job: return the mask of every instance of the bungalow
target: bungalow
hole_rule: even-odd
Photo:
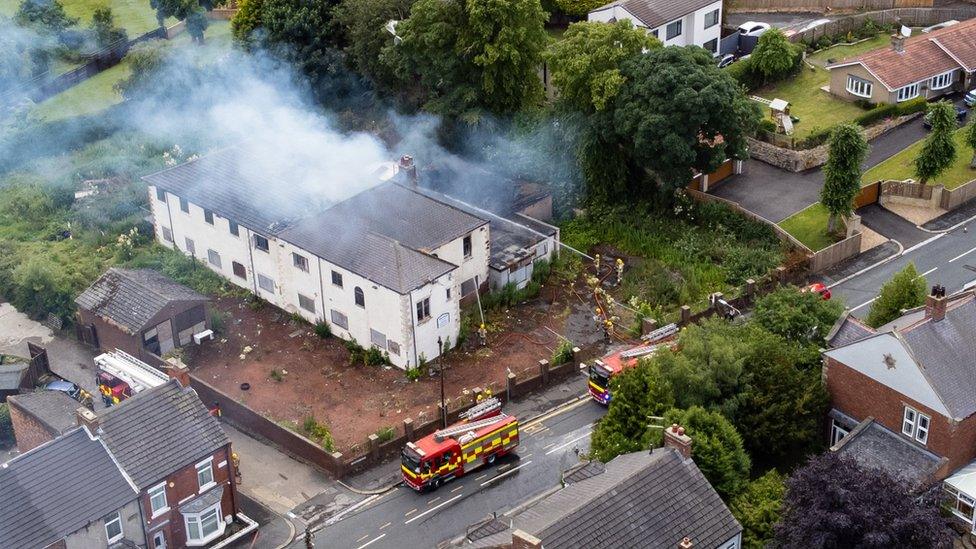
[[[635,27],[644,29],[657,38],[666,46],[680,46],[697,45],[717,55],[721,36],[722,0],[617,0],[588,12],[588,22],[614,22],[624,19],[630,20]]]
[[[929,99],[970,88],[976,65],[976,18],[926,34],[907,38],[898,34],[891,36],[891,47],[873,50],[859,56],[830,63],[826,67],[830,74],[829,92],[843,99],[892,104],[920,97]]]

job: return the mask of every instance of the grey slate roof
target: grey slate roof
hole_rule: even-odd
[[[75,414],[80,404],[61,391],[44,390],[8,397],[8,402],[28,413],[34,418],[48,428],[53,435],[57,436],[77,426]]]
[[[864,338],[876,332],[849,314],[851,313],[848,309],[838,320],[825,339],[830,347],[838,347],[849,344]]]
[[[621,6],[640,21],[645,26],[652,29],[683,17],[688,14],[705,7],[714,2],[714,0],[685,0],[681,1],[657,0],[619,0],[590,11],[600,11],[613,6]]]
[[[164,384],[144,391],[100,414],[99,433],[122,467],[141,490],[183,467],[194,464],[230,442],[227,436],[192,389],[184,388],[174,379]]]
[[[85,428],[78,428],[61,437],[14,458],[0,468],[0,548],[41,548],[55,542],[135,500],[138,493],[126,479],[100,441],[92,439]]]
[[[867,418],[832,448],[838,455],[854,459],[860,466],[869,469],[880,470],[897,479],[904,481],[913,489],[923,487],[931,482],[935,473],[945,460],[900,435],[893,432],[876,422],[871,418]]]
[[[740,533],[742,528],[694,463],[681,457],[675,449],[660,448],[649,452],[638,452],[621,455],[607,463],[605,472],[569,485],[515,516],[513,528],[525,531],[541,539],[547,549],[577,548],[584,549],[634,547],[676,547],[685,535],[692,538],[696,548],[715,548]]]
[[[327,213],[297,223],[280,234],[280,238],[315,255],[401,294],[405,294],[455,269],[454,265],[402,245],[394,239],[367,231],[355,226],[341,226],[326,220]]]
[[[74,300],[78,306],[104,318],[131,334],[137,333],[168,304],[178,301],[205,302],[208,298],[190,289],[155,271],[148,269],[127,269],[111,268]]]

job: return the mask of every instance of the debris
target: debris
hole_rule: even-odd
[[[295,331],[289,334],[289,338],[294,338],[302,334],[302,330],[300,328],[299,330],[295,330]]]

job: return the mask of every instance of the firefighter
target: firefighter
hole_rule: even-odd
[[[304,542],[307,549],[314,549],[314,544],[313,542],[314,536],[310,529],[306,526],[304,533]]]
[[[621,258],[617,258],[616,262],[617,280],[617,285],[622,284],[622,280],[624,268],[624,262]]]
[[[231,461],[233,466],[236,484],[241,484],[242,476],[239,467],[240,462],[238,454],[235,452],[231,452]]]
[[[603,326],[605,342],[609,345],[611,342],[611,332],[613,328],[613,323],[610,319],[604,320]]]
[[[596,254],[594,260],[596,270],[598,276],[599,274],[601,263],[601,258],[600,254]]]
[[[487,331],[485,323],[481,323],[479,327],[478,332],[479,337],[481,346],[483,347],[487,345]]]

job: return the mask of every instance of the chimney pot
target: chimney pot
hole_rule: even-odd
[[[418,177],[416,165],[414,163],[412,156],[408,155],[402,155],[399,162],[399,167],[405,173],[410,184],[415,186],[418,181]]]
[[[680,541],[678,545],[680,549],[691,549],[694,545],[692,540],[691,538],[686,536]]]
[[[99,423],[99,417],[92,411],[85,407],[80,407],[76,409],[76,422],[78,426],[86,426],[93,434],[97,431]]]
[[[672,427],[664,431],[664,446],[676,449],[685,460],[691,458],[692,450],[692,439],[685,434],[684,428],[672,423]]]
[[[925,317],[931,319],[934,323],[945,319],[947,306],[946,291],[944,287],[940,285],[934,285],[930,293],[926,298],[925,307]]]

